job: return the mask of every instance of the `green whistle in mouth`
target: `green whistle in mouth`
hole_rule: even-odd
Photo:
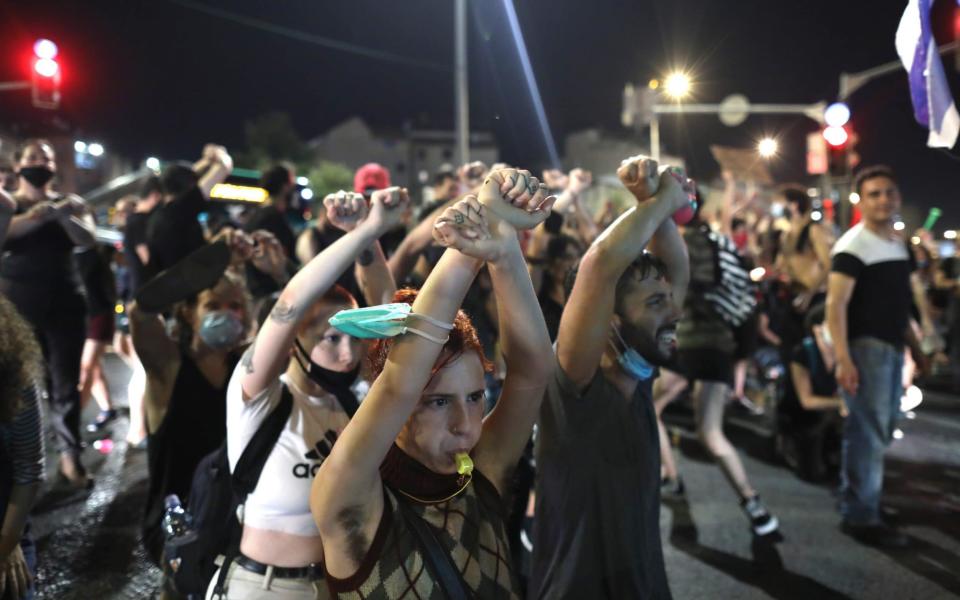
[[[458,453],[455,457],[455,462],[456,460],[458,474],[466,476],[471,475],[474,467],[471,457],[466,453]]]

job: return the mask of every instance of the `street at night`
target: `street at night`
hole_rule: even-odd
[[[348,2],[226,0],[10,0],[0,10],[0,600],[751,600],[960,598],[960,0],[757,2],[702,0],[352,0]]]
[[[772,457],[769,431],[748,415],[735,416],[728,426],[759,486],[782,520],[783,540],[773,543],[753,540],[718,472],[695,442],[689,410],[681,407],[667,419],[679,442],[680,466],[688,486],[688,501],[665,502],[660,520],[667,568],[674,597],[693,599],[866,599],[875,598],[932,599],[960,597],[960,454],[955,440],[960,436],[960,396],[930,392],[913,417],[902,422],[904,436],[888,451],[886,479],[887,505],[912,540],[909,549],[889,551],[861,547],[840,533],[831,484],[813,485],[799,479]],[[93,452],[97,485],[90,495],[47,491],[39,501],[34,526],[41,566],[38,576],[39,598],[74,600],[93,598],[112,600],[147,598],[157,591],[160,572],[147,559],[139,544],[139,506],[147,491],[146,454],[118,440],[107,453]],[[108,357],[110,379],[121,404],[129,372],[116,358]],[[110,431],[116,437],[126,430],[126,418],[119,419]]]

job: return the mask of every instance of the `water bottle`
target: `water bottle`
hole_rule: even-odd
[[[165,508],[162,525],[167,540],[182,536],[192,529],[192,517],[184,508],[179,498],[176,494],[171,494],[166,497],[164,502]]]

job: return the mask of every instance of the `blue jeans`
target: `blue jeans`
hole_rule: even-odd
[[[880,523],[880,499],[883,481],[883,454],[890,442],[899,416],[900,401],[903,391],[902,384],[903,350],[879,339],[866,337],[850,341],[850,353],[859,375],[859,386],[856,395],[843,394],[849,413],[845,420],[843,437],[840,510],[845,521],[859,525],[871,525]]]

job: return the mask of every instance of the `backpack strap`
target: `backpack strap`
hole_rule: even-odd
[[[292,395],[287,386],[281,383],[281,400],[260,425],[254,435],[248,443],[231,474],[231,487],[240,504],[244,503],[246,498],[256,487],[264,466],[287,422],[292,410]],[[239,546],[232,545],[224,556],[213,592],[212,598],[219,600],[226,597],[224,585],[231,565],[239,553]]]
[[[289,418],[292,408],[292,395],[287,386],[281,384],[282,393],[280,402],[277,406],[260,425],[257,431],[248,443],[232,472],[231,478],[234,490],[238,498],[244,498],[255,489],[260,476],[266,462]]]
[[[399,510],[404,520],[417,539],[419,547],[423,554],[424,561],[428,570],[449,600],[468,600],[467,586],[460,573],[456,568],[450,556],[442,546],[430,525],[423,520],[405,500],[395,494]]]

